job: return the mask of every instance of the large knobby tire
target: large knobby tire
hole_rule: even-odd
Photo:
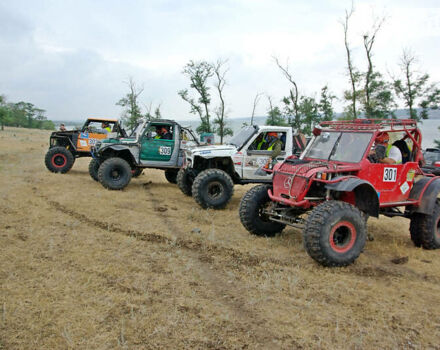
[[[359,210],[351,204],[339,201],[327,201],[317,206],[309,215],[306,221],[303,233],[304,246],[308,254],[317,262],[325,266],[346,266],[354,262],[363,250],[366,240],[366,224],[365,219]]]
[[[198,174],[193,183],[192,188],[192,193],[195,200],[202,208],[223,209],[232,198],[234,185],[232,179],[225,171],[218,169],[207,169]]]
[[[271,221],[267,215],[262,212],[263,210],[271,201],[268,195],[268,191],[271,187],[267,185],[259,185],[249,190],[242,198],[240,203],[239,214],[242,225],[252,234],[260,236],[272,237],[283,230],[286,225],[277,222]]]
[[[143,168],[138,168],[138,167],[136,168],[131,170],[132,176],[132,178],[136,178],[138,177],[142,174],[143,170]]]
[[[126,187],[130,181],[132,176],[132,170],[128,162],[121,158],[114,157],[108,159],[103,162],[99,168],[98,175],[99,180],[102,185],[106,188],[112,190],[120,190]]]
[[[192,189],[193,179],[190,175],[188,169],[182,168],[177,172],[176,182],[178,186],[182,192],[183,193],[188,196],[192,196]]]
[[[171,184],[176,184],[177,182],[177,175],[179,170],[177,169],[166,169],[165,172],[165,176],[168,182],[173,183]]]
[[[98,159],[92,158],[91,162],[90,160],[88,171],[89,169],[89,174],[93,180],[98,181],[99,181],[98,174],[99,168],[101,163]]]
[[[425,215],[420,213],[414,213],[411,218],[410,225],[410,236],[413,243],[416,247],[421,247],[422,245],[421,230],[422,223],[424,219]]]
[[[58,146],[49,149],[45,156],[45,164],[48,169],[52,172],[57,173],[65,173],[69,171],[72,167],[74,163],[75,159],[72,153],[64,147]]]
[[[432,214],[428,215],[416,213],[411,219],[410,230],[411,238],[416,246],[421,246],[425,249],[431,250],[440,248],[440,199],[437,199],[433,209]]]

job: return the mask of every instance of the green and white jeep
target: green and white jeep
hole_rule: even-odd
[[[97,143],[92,149],[93,158],[89,166],[89,172],[92,178],[98,181],[106,188],[113,190],[120,190],[126,187],[132,178],[141,174],[144,168],[151,168],[164,169],[166,178],[170,183],[176,183],[177,172],[182,165],[184,150],[199,144],[193,132],[188,128],[183,127],[173,120],[161,119],[152,121],[143,121],[135,128],[129,137],[116,139],[106,139]],[[165,139],[155,131],[159,128],[164,128],[168,131]]]

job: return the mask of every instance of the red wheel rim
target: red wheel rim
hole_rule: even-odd
[[[336,252],[340,253],[344,253],[348,251],[353,247],[356,240],[357,234],[356,230],[353,224],[347,221],[341,221],[336,224],[332,229],[329,236],[329,242],[332,249]]]
[[[57,168],[61,168],[65,166],[67,162],[67,157],[63,154],[54,154],[51,160],[52,165]]]

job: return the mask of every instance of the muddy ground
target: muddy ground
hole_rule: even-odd
[[[440,251],[427,251],[413,246],[409,237],[409,221],[401,218],[369,219],[368,229],[374,236],[354,265],[344,268],[322,268],[304,252],[300,230],[286,228],[280,236],[270,239],[250,236],[240,223],[237,212],[241,196],[252,186],[236,186],[233,199],[224,211],[201,210],[191,198],[183,195],[175,185],[167,183],[162,171],[149,169],[122,191],[108,191],[90,178],[87,170],[89,159],[78,159],[70,173],[64,175],[51,173],[44,167],[44,156],[47,149],[49,132],[8,128],[0,133],[0,349],[311,349],[440,349]],[[394,258],[401,258],[401,264],[392,263]]]

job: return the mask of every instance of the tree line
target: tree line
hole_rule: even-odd
[[[4,95],[0,95],[0,124],[1,130],[4,130],[4,126],[20,127],[53,130],[55,127],[54,123],[46,118],[45,114],[45,110],[39,108],[28,102],[21,101],[16,103],[12,102],[8,102]]]
[[[363,48],[364,56],[364,69],[359,68],[354,60],[349,36],[350,24],[355,11],[353,5],[350,10],[346,10],[344,18],[340,21],[345,49],[346,68],[348,88],[343,91],[344,112],[337,118],[350,120],[362,117],[374,119],[396,118],[395,112],[399,102],[404,105],[408,112],[408,117],[419,121],[428,118],[430,109],[437,109],[440,102],[440,90],[437,84],[430,81],[429,73],[419,73],[416,56],[410,49],[404,49],[398,63],[399,73],[395,75],[388,73],[388,79],[376,67],[374,60],[374,46],[386,20],[385,17],[373,18],[373,25],[357,39]],[[182,73],[189,81],[189,87],[179,90],[178,94],[189,106],[189,112],[199,117],[200,123],[196,130],[200,134],[204,132],[219,134],[221,144],[225,136],[232,135],[232,130],[228,127],[227,120],[228,111],[224,95],[224,89],[226,85],[226,76],[229,69],[227,59],[219,59],[215,62],[190,60],[183,68]],[[273,57],[274,63],[290,86],[285,96],[277,101],[266,92],[258,92],[255,96],[250,121],[246,125],[254,123],[255,111],[263,96],[267,99],[267,115],[266,124],[291,126],[302,133],[310,134],[314,126],[320,122],[334,119],[336,115],[334,111],[333,102],[339,98],[325,84],[317,94],[307,95],[303,94],[287,59],[284,65],[278,57]],[[137,88],[131,78],[129,84],[130,92],[116,104],[124,107],[124,117],[129,125],[133,125],[139,117],[145,116],[149,119],[160,117],[160,105],[151,114],[151,107],[143,114],[139,109],[138,98],[143,89]],[[213,92],[219,102],[217,106],[212,106]]]

